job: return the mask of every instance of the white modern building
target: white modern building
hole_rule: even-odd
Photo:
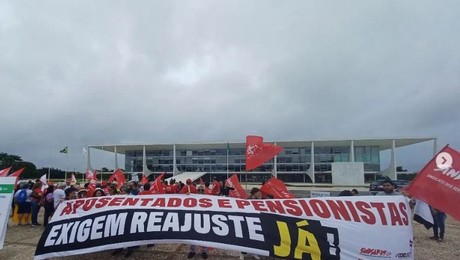
[[[321,140],[293,141],[273,141],[267,143],[273,143],[284,148],[278,156],[247,174],[245,170],[245,143],[209,143],[169,144],[127,144],[105,145],[88,145],[87,166],[91,170],[90,155],[90,150],[95,149],[114,153],[114,168],[118,168],[118,156],[125,156],[124,170],[128,173],[134,174],[143,172],[147,175],[166,172],[169,177],[186,172],[200,172],[204,180],[209,180],[215,176],[223,180],[229,175],[237,173],[242,181],[247,180],[251,182],[260,182],[269,178],[274,175],[286,182],[305,182],[359,185],[372,181],[380,174],[395,179],[397,178],[395,151],[398,148],[424,142],[433,142],[433,151],[436,151],[436,138],[392,138],[390,139]],[[380,160],[382,151],[391,151],[390,164],[382,170]]]

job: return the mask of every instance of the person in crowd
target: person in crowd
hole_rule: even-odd
[[[354,197],[355,196],[359,194],[359,193],[357,189],[352,189],[351,191]]]
[[[186,182],[186,183],[180,191],[179,193],[182,194],[186,194],[188,195],[192,193],[196,193],[196,188],[193,184],[191,179],[187,179]]]
[[[152,193],[150,191],[151,186],[150,183],[145,183],[143,186],[143,190],[137,195],[151,195]]]
[[[72,200],[77,199],[77,189],[76,189],[73,187],[68,187],[70,188],[65,189],[65,200]]]
[[[14,199],[16,203],[18,208],[17,212],[18,216],[18,225],[25,225],[29,224],[29,220],[31,212],[31,203],[32,197],[31,199],[32,190],[28,189],[29,185],[28,183],[21,183],[19,188],[14,195]]]
[[[383,191],[378,192],[376,195],[385,195],[389,196],[394,195],[400,195],[402,194],[397,191],[395,191],[396,188],[394,183],[390,179],[386,179],[388,180],[383,181],[382,186],[383,184]]]
[[[47,226],[48,223],[55,210],[54,205],[54,197],[53,192],[54,194],[55,187],[54,185],[50,185],[46,190],[44,196],[42,200],[43,200],[44,214],[44,218],[43,225],[46,226]]]
[[[129,184],[130,194],[133,195],[138,195],[140,191],[139,190],[139,186],[137,181],[130,181]]]
[[[77,198],[87,198],[88,196],[87,197],[88,193],[88,189],[79,189],[77,193]]]
[[[122,185],[120,188],[120,191],[118,195],[127,195],[131,194],[131,191],[130,186],[129,186],[125,184],[126,185]]]
[[[65,182],[61,182],[59,183],[58,183],[56,188],[53,193],[53,199],[54,207],[55,211],[56,209],[61,202],[65,200],[65,194],[64,189],[65,191],[66,184]]]
[[[190,245],[189,253],[187,257],[188,258],[192,258],[195,256],[196,252],[196,246],[194,245]],[[200,248],[201,250],[201,256],[203,259],[207,259],[208,257],[208,248],[206,247],[201,246]],[[205,186],[201,185],[199,185],[196,190],[198,195],[199,194],[205,195]]]
[[[213,195],[212,190],[210,187],[210,183],[209,182],[205,182],[205,194],[208,195]]]
[[[106,196],[106,195],[103,189],[99,188],[96,188],[94,192],[93,197],[99,197]]]
[[[345,190],[341,191],[338,195],[339,196],[353,196],[353,192],[349,190]]]
[[[215,177],[213,177],[213,184],[212,191],[213,195],[215,195],[220,196],[221,192],[221,182]]]
[[[43,196],[42,187],[42,183],[39,181],[35,183],[33,187],[31,196],[32,198],[31,202],[32,220],[32,226],[37,226],[42,224],[38,223],[38,215],[40,208],[40,200],[41,200]]]
[[[429,239],[440,241],[438,242],[443,242],[444,238],[445,228],[445,222],[447,215],[443,212],[437,209],[430,207],[434,222],[433,231],[433,236]]]
[[[249,195],[248,199],[259,199],[263,198],[260,196],[262,195],[260,189],[256,187],[252,188],[250,192],[250,197]]]
[[[235,188],[231,186],[228,182],[227,183],[226,181],[224,186],[221,190],[221,195],[225,197],[228,197],[231,190],[235,190]]]

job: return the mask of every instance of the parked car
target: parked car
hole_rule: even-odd
[[[376,180],[371,183],[369,189],[370,193],[374,195],[379,192],[382,191],[383,191],[383,182],[386,180]],[[406,188],[409,184],[410,182],[406,180],[392,180],[392,181],[395,185],[395,189],[398,190],[402,190]]]

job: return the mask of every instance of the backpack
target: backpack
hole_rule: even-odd
[[[25,189],[21,189],[21,190],[18,195],[16,199],[17,203],[22,203],[26,202],[27,196],[27,190]]]

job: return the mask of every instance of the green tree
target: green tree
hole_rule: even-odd
[[[16,155],[12,155],[5,153],[0,153],[0,168],[3,169],[12,166],[17,162],[21,162],[22,160],[20,156]]]

